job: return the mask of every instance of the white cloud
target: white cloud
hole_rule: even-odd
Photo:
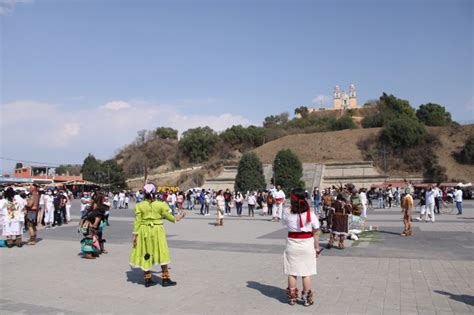
[[[34,1],[32,0],[0,0],[0,15],[5,15],[9,13],[14,9],[17,4],[24,4],[31,3]]]
[[[102,107],[105,109],[117,111],[123,109],[129,108],[132,106],[126,102],[122,101],[112,101],[107,103]]]
[[[321,104],[325,105],[330,99],[330,97],[326,95],[319,95],[314,98],[313,97],[312,103],[315,104],[319,105]]]
[[[176,128],[181,133],[188,129],[206,125],[217,131],[221,131],[234,124],[249,125],[253,122],[240,115],[235,115],[227,113],[208,115],[201,114],[195,115],[186,114],[185,109],[181,112],[179,107],[148,102],[137,103],[130,101],[115,100],[94,108],[82,109],[30,101],[18,101],[0,105],[0,130],[3,154],[7,156],[20,159],[58,163],[76,163],[81,162],[89,152],[101,159],[111,158],[116,150],[130,143],[136,136],[138,130],[146,129],[151,130],[161,126]]]

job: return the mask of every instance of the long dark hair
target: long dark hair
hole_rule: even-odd
[[[7,200],[11,202],[13,202],[13,199],[15,195],[15,192],[13,188],[12,187],[8,187],[5,191],[4,194],[4,198]]]
[[[308,203],[306,199],[306,194],[304,189],[300,188],[294,188],[291,192],[290,196],[291,208],[291,212],[295,214],[299,213],[303,213],[309,210],[310,210],[309,204]]]

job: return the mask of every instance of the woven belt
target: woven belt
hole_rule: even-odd
[[[288,238],[299,239],[306,239],[314,237],[312,232],[288,232]]]

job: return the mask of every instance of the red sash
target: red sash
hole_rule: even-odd
[[[299,239],[306,239],[314,237],[312,232],[288,232],[288,238]]]

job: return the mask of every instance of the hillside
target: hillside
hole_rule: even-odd
[[[272,164],[276,154],[279,150],[286,149],[290,149],[297,153],[303,163],[319,163],[364,161],[362,152],[358,148],[357,143],[361,140],[377,134],[381,128],[374,128],[372,129],[357,129],[327,132],[322,132],[307,134],[300,134],[287,136],[270,142],[255,149],[254,152],[257,154],[264,164]]]
[[[359,149],[358,144],[361,141],[374,139],[382,128],[372,128],[370,129],[359,129],[292,135],[275,140],[257,148],[253,151],[257,154],[264,164],[271,164],[273,161],[277,152],[282,149],[290,149],[297,153],[303,163],[316,163],[349,162],[362,161],[366,160],[362,151]],[[446,168],[446,173],[450,179],[461,179],[474,181],[474,166],[460,164],[453,158],[452,153],[460,150],[468,136],[474,133],[474,124],[461,126],[457,128],[447,127],[432,127],[428,128],[430,134],[434,135],[440,142],[440,146],[435,149],[436,154],[440,165]],[[404,174],[404,171],[396,171],[389,175],[397,175]],[[381,165],[375,165],[381,170]]]

